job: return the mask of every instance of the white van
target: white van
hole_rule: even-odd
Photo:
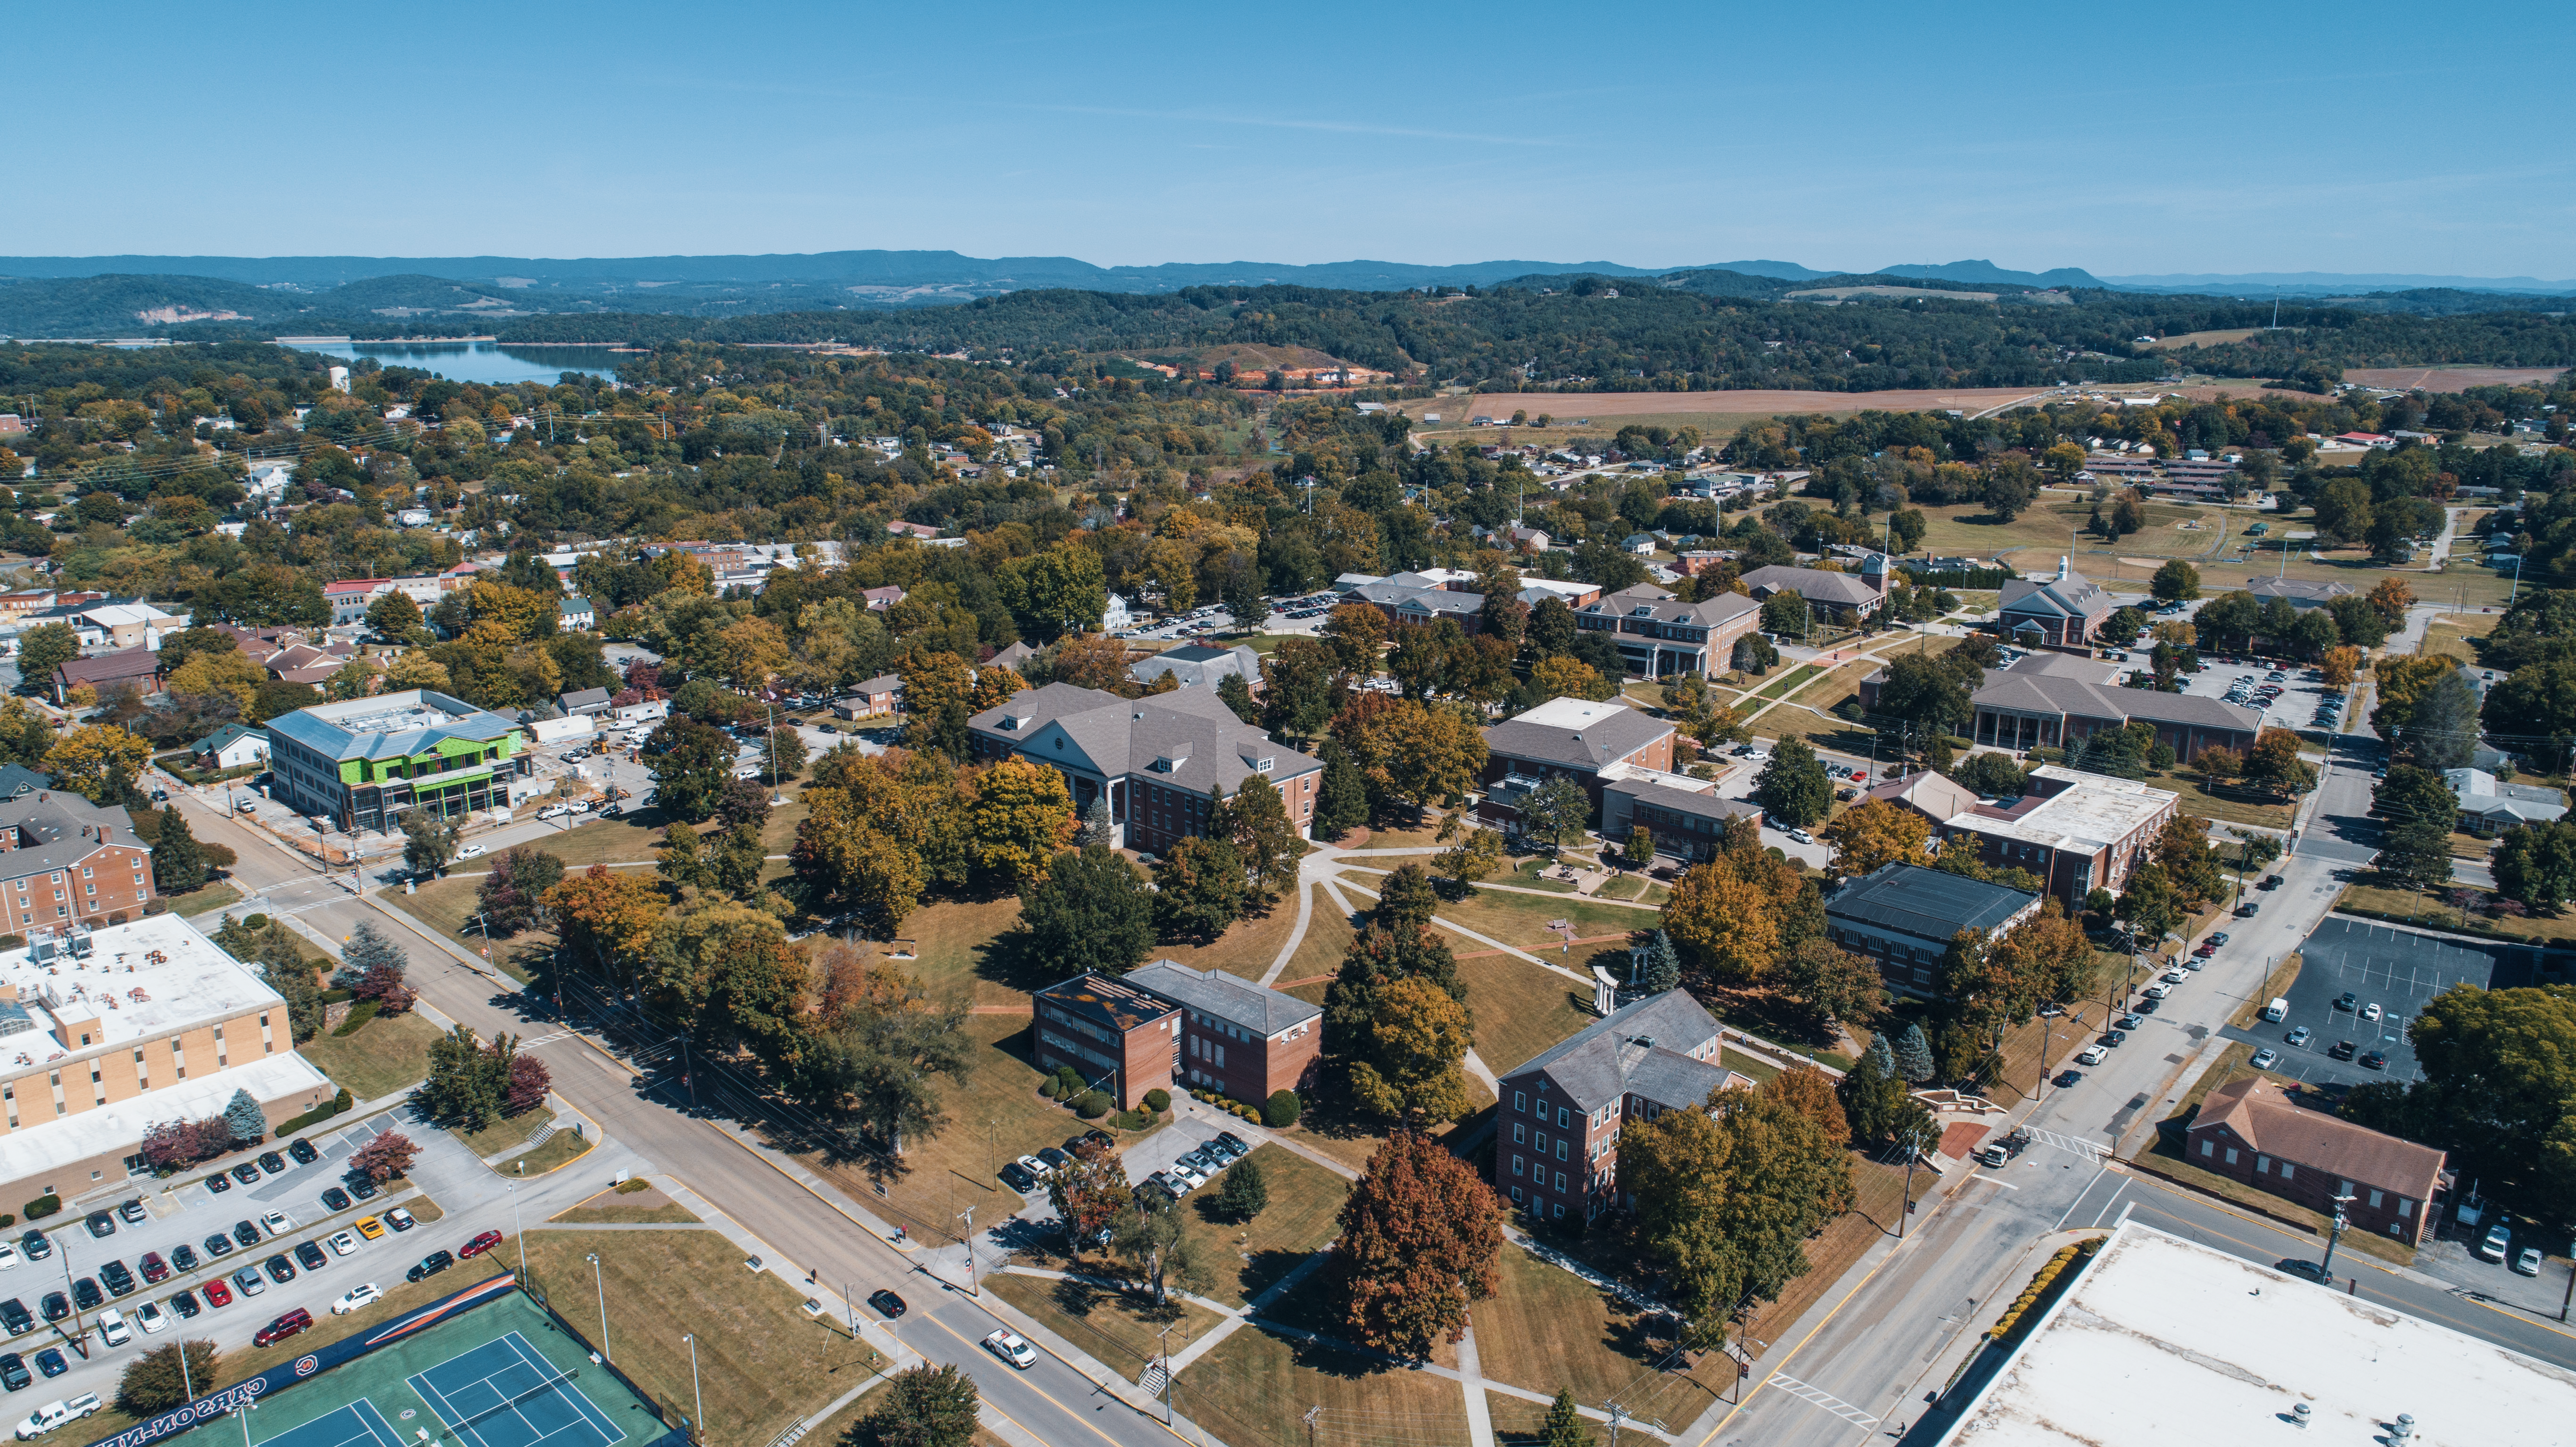
[[[2266,1005],[2261,1014],[2261,1018],[2267,1022],[2278,1023],[2285,1019],[2290,1004],[2285,997],[2275,997]]]

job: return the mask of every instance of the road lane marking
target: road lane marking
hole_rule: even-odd
[[[1782,1372],[1775,1372],[1768,1379],[1768,1384],[1779,1386],[1784,1391],[1849,1422],[1865,1427],[1873,1425],[1878,1419],[1820,1389]]]
[[[1014,1378],[1023,1386],[1035,1393],[1069,1417],[1085,1426],[1103,1441],[1112,1444],[1112,1447],[1120,1447],[1118,1441],[1092,1423],[1084,1416],[1071,1410],[1044,1389],[1019,1373],[1017,1368],[1012,1368]],[[979,1353],[987,1359],[999,1361],[977,1341],[971,1341],[939,1318],[935,1312],[925,1313],[925,1319],[950,1335],[971,1350]],[[1007,1328],[1008,1324],[1003,1322],[996,1316],[971,1300],[961,1304],[968,1305],[971,1310],[980,1311],[998,1327]],[[1048,1355],[1056,1359],[1070,1370],[1075,1370],[1078,1375],[1083,1375],[1068,1362],[1048,1349]],[[1008,1418],[1008,1413],[1003,1413],[1005,1417],[1024,1430],[1029,1430],[1026,1425]],[[1123,1406],[1129,1405],[1124,1400],[1112,1394],[1112,1400]],[[1032,1341],[1031,1346],[1044,1350],[1040,1343]],[[1032,1432],[1033,1437],[1041,1435]],[[1085,1380],[1090,1380],[1086,1374]],[[1041,1436],[1039,1440],[1046,1440]],[[997,1412],[1001,1410],[997,1407]]]

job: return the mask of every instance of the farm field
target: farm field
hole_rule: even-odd
[[[1589,416],[1594,428],[1624,426],[1652,413],[1695,420],[1714,415],[1757,417],[1802,413],[1853,413],[1866,410],[1985,409],[2038,394],[2038,388],[1902,390],[1857,393],[1780,390],[1680,392],[1483,394],[1467,397],[1442,397],[1403,402],[1399,409],[1418,419],[1424,411],[1442,414],[1438,430],[1464,429],[1471,415],[1507,418],[1515,411],[1550,414],[1561,428],[1573,426],[1572,419]]]
[[[2243,340],[2260,332],[2260,328],[2192,332],[2164,338],[2143,347],[2147,350],[2170,351],[2191,347],[2214,346]]]

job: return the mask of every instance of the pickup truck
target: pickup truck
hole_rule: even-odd
[[[1989,1167],[2000,1167],[2027,1147],[2032,1138],[2026,1130],[2017,1129],[2008,1135],[1982,1145],[1975,1154],[1979,1164]]]

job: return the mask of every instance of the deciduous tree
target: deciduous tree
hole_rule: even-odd
[[[1176,842],[1156,861],[1154,911],[1156,926],[1166,938],[1208,941],[1219,937],[1241,914],[1247,886],[1241,858],[1230,841],[1191,835]]]
[[[1060,854],[1045,876],[1022,890],[1020,921],[1030,952],[1066,974],[1093,972],[1119,976],[1145,962],[1154,941],[1154,896],[1128,860],[1102,844]]]
[[[841,1447],[970,1447],[978,1431],[980,1400],[974,1381],[956,1365],[934,1366],[926,1362],[894,1373],[882,1402],[852,1424]]]
[[[1829,1219],[1850,1207],[1853,1196],[1848,1153],[1822,1125],[1778,1094],[1738,1089],[1713,1094],[1706,1110],[1672,1110],[1623,1131],[1619,1156],[1620,1189],[1636,1201],[1638,1238],[1665,1275],[1670,1299],[1693,1324],[1698,1340],[1712,1344],[1723,1339],[1723,1320],[1745,1304],[1773,1298],[1809,1266],[1802,1244]]]
[[[1831,800],[1831,781],[1810,744],[1803,738],[1792,735],[1778,739],[1772,756],[1756,778],[1753,795],[1768,813],[1790,827],[1803,827],[1825,817]]]
[[[213,1341],[198,1339],[165,1344],[145,1351],[126,1366],[115,1393],[115,1406],[132,1418],[147,1419],[169,1411],[187,1402],[192,1385],[201,1393],[210,1392],[218,1381],[222,1357]]]
[[[1554,848],[1579,841],[1586,831],[1592,811],[1592,800],[1583,787],[1567,775],[1552,775],[1523,801],[1519,818],[1524,832],[1538,842]]]
[[[1048,1195],[1068,1233],[1075,1255],[1091,1246],[1132,1203],[1132,1189],[1119,1151],[1096,1140],[1084,1140],[1073,1153],[1073,1160],[1048,1179]]]
[[[1866,874],[1886,864],[1929,865],[1929,823],[1916,812],[1872,798],[1851,807],[1822,830],[1821,839],[1834,850],[1827,874],[1836,879]]]
[[[674,716],[657,727],[638,752],[655,782],[655,802],[667,816],[686,824],[698,824],[712,817],[730,779],[736,750],[731,739],[713,726]]]
[[[1885,1010],[1885,984],[1879,969],[1866,958],[1844,950],[1822,935],[1806,939],[1781,955],[1777,980],[1782,993],[1808,1011],[1820,1025],[1835,1022],[1861,1027],[1870,1026]]]
[[[1254,773],[1243,778],[1234,794],[1213,809],[1207,826],[1209,834],[1232,843],[1244,872],[1250,901],[1263,908],[1295,886],[1305,846],[1278,790],[1266,779]]]
[[[1374,1113],[1418,1125],[1447,1121],[1463,1115],[1469,1105],[1461,1063],[1470,1045],[1470,1019],[1467,1010],[1436,984],[1417,977],[1397,979],[1379,989],[1365,1056],[1350,1063],[1349,1083],[1357,1102]]]
[[[1334,1262],[1344,1325],[1359,1344],[1409,1360],[1425,1359],[1437,1343],[1462,1339],[1473,1303],[1495,1294],[1503,1223],[1503,1205],[1472,1167],[1437,1142],[1410,1131],[1399,1131],[1375,1152],[1342,1206]]]
[[[114,725],[90,724],[76,727],[54,744],[42,760],[41,768],[52,775],[57,786],[78,793],[96,803],[122,804],[116,784],[130,791],[132,779],[148,764],[152,747],[145,739]]]
[[[380,1133],[353,1154],[350,1165],[376,1182],[381,1183],[406,1175],[417,1154],[417,1146],[402,1132],[389,1130]]]
[[[1066,846],[1074,829],[1072,801],[1061,773],[1019,758],[1007,758],[975,774],[971,785],[973,800],[968,812],[969,850],[976,868],[992,876],[1002,887],[1013,889],[1043,876],[1050,861]]]
[[[1676,881],[1663,910],[1663,926],[1673,940],[1696,959],[1713,979],[1730,984],[1744,984],[1764,977],[1779,955],[1780,931],[1774,898],[1762,885],[1742,877],[1726,863],[1714,862],[1695,866]]]
[[[2536,911],[2556,915],[2576,894],[2576,825],[2558,820],[2511,827],[2504,831],[2494,851],[2492,869],[2501,894]]]

